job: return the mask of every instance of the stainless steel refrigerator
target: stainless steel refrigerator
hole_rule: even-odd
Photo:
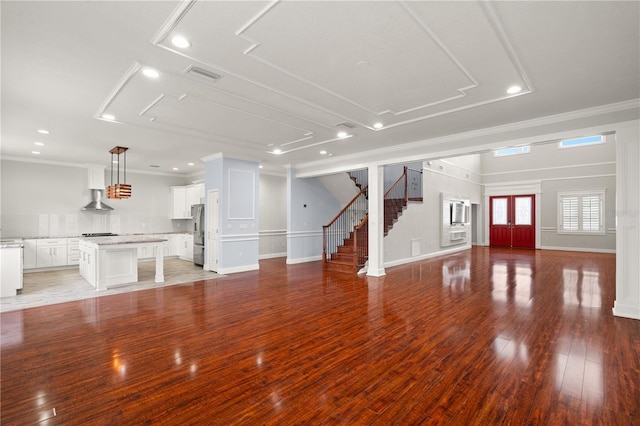
[[[191,206],[191,214],[193,219],[194,253],[194,264],[196,265],[203,266],[204,260],[205,235],[204,230],[205,219],[204,212],[204,204],[195,204]]]

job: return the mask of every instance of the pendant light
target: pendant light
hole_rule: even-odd
[[[131,185],[124,183],[126,180],[126,155],[127,147],[116,146],[109,151],[111,154],[111,185],[107,187],[107,198],[112,199],[123,199],[131,197]],[[123,162],[123,183],[120,183],[120,163],[121,165],[120,156],[123,153],[124,164]],[[114,185],[114,174],[113,161],[114,155],[117,155],[117,161],[116,182]]]

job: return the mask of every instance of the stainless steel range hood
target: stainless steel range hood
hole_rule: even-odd
[[[80,210],[105,211],[111,211],[115,209],[106,204],[102,202],[102,196],[103,190],[92,188],[94,189],[90,189],[91,195],[93,200]]]
[[[105,188],[104,179],[105,167],[103,166],[96,165],[88,167],[89,188],[91,195],[91,202],[90,202],[80,210],[87,211],[111,211],[115,209],[102,202],[103,194]]]

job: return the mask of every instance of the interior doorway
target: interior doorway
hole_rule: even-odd
[[[531,194],[525,195],[516,195],[494,196],[490,196],[490,246],[496,246],[526,248],[535,248],[535,195]]]

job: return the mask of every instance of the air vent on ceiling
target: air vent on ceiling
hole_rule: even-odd
[[[348,129],[352,129],[356,128],[356,125],[352,123],[348,122],[344,122],[336,124],[336,127],[342,127]]]
[[[209,82],[214,83],[222,77],[222,76],[213,72],[199,67],[194,65],[192,65],[184,72],[189,75],[194,76],[200,79],[205,79]]]
[[[150,167],[154,168],[158,168],[161,166],[152,164],[151,166],[150,164]]]

